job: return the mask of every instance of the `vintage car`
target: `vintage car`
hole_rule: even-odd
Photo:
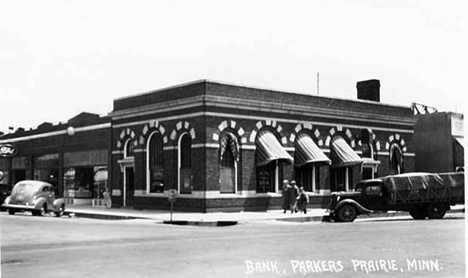
[[[42,216],[50,212],[54,212],[57,217],[63,216],[65,209],[65,201],[61,198],[56,199],[52,185],[46,182],[29,180],[25,180],[17,183],[13,188],[10,196],[6,198],[2,206],[3,209],[7,210],[9,214],[13,215],[15,212],[26,211],[31,211],[33,215]]]

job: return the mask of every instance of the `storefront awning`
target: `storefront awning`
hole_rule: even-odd
[[[356,154],[356,153],[341,136],[337,136],[332,139],[331,144],[331,155],[332,165],[335,167],[343,167],[356,165],[362,163],[363,159]]]
[[[460,167],[464,166],[464,139],[462,138],[456,137],[452,137],[453,143],[453,154],[455,167]]]
[[[263,166],[275,160],[279,160],[288,164],[292,164],[293,159],[283,147],[274,135],[271,132],[265,131],[260,133],[257,140],[256,145],[256,166]]]
[[[295,155],[295,162],[296,166],[302,166],[309,163],[322,163],[331,164],[331,161],[315,143],[309,135],[305,134],[300,134],[296,142]]]

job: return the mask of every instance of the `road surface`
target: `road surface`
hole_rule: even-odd
[[[408,218],[357,221],[353,223],[323,223],[319,222],[303,223],[280,221],[260,221],[225,227],[182,226],[161,224],[151,220],[100,220],[60,217],[33,217],[26,213],[12,216],[2,212],[0,216],[1,232],[1,267],[2,277],[176,277],[397,277],[465,277],[464,214],[453,214],[442,220],[415,221]]]

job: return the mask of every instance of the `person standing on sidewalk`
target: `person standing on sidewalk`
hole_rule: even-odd
[[[291,188],[289,184],[288,180],[284,180],[283,183],[282,191],[283,199],[283,206],[282,204],[283,213],[285,213],[287,212],[285,211],[290,209],[290,196],[289,191]]]
[[[297,213],[297,198],[299,195],[299,190],[294,180],[292,180],[290,184],[289,195],[290,201],[290,207],[291,213]]]
[[[300,212],[304,212],[304,214],[307,214],[307,205],[309,201],[309,198],[305,191],[303,187],[301,186],[299,189],[299,195],[297,198],[297,205]]]

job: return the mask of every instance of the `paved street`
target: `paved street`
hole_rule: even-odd
[[[13,216],[0,212],[2,277],[164,277],[333,277],[465,277],[465,263],[464,214],[448,215],[445,219],[436,221],[414,221],[407,217],[388,219],[376,219],[360,220],[353,223],[326,223],[316,222],[302,223],[282,221],[255,221],[227,227],[205,227],[166,225],[150,220],[100,220],[60,217],[33,217],[26,213]]]

